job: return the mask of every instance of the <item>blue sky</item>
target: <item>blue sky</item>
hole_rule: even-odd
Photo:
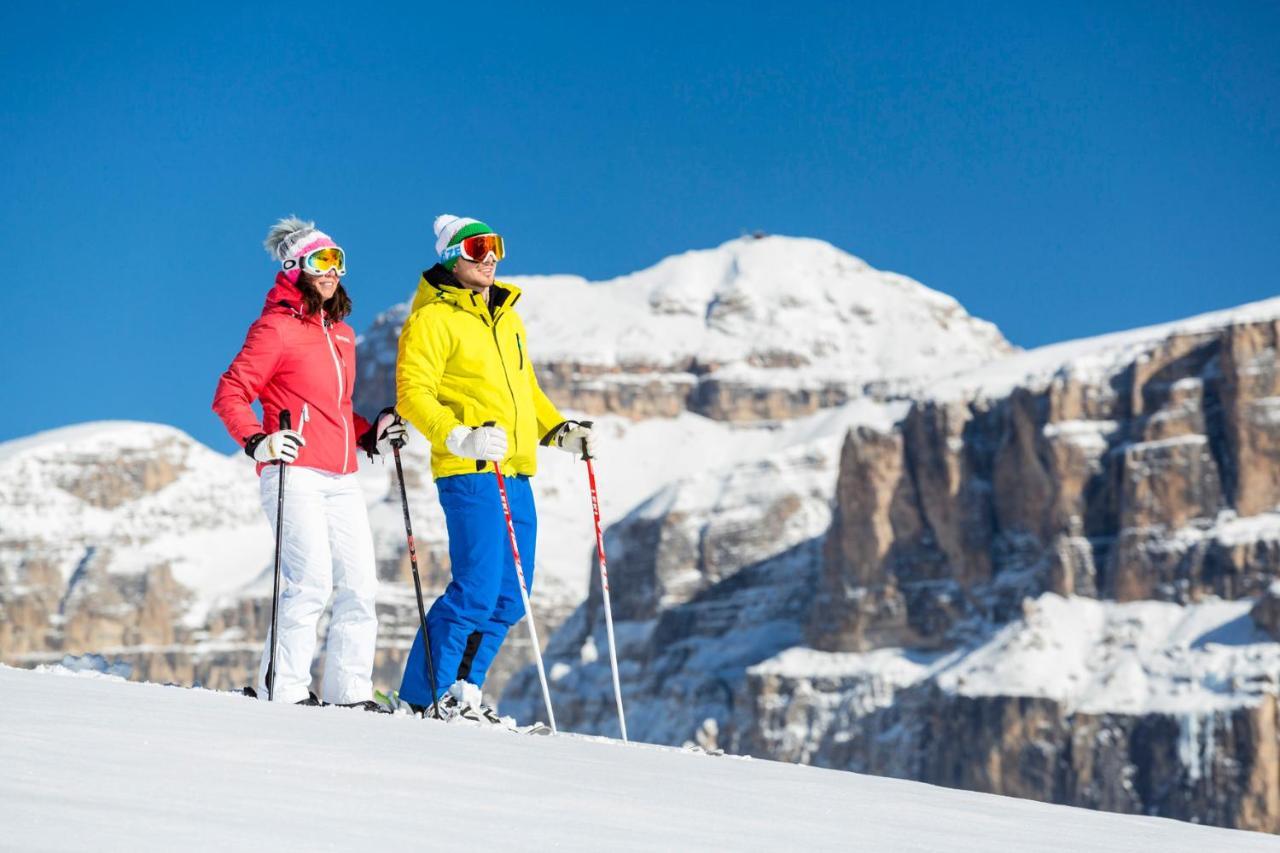
[[[0,243],[18,326],[0,337],[8,406],[0,440],[87,419],[128,418],[173,423],[223,451],[235,448],[209,409],[213,387],[258,311],[275,269],[259,244],[270,222],[292,211],[315,220],[349,250],[356,330],[409,293],[431,254],[431,220],[442,211],[484,218],[508,238],[505,274],[571,272],[598,279],[630,272],[686,249],[710,247],[754,229],[816,237],[951,294],[1023,347],[1153,323],[1275,295],[1280,261],[1280,3],[911,3],[705,4],[410,4],[102,4],[13,2],[0,9],[6,47],[0,54]]]

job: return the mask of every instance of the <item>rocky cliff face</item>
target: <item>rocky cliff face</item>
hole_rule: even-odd
[[[848,706],[814,714],[815,699],[856,694],[866,687],[857,680],[796,678],[754,674],[742,693],[751,727],[738,733],[732,745],[749,753],[822,766],[913,779],[952,787],[1133,814],[1147,814],[1265,832],[1280,832],[1280,779],[1277,774],[1276,698],[1269,694],[1258,703],[1200,715],[1161,713],[1073,713],[1051,698],[1019,696],[960,696],[929,684],[896,694],[892,704],[861,715]]]
[[[1123,368],[1091,377],[1061,373],[998,397],[927,400],[916,405],[894,433],[854,432],[847,441],[817,610],[809,638],[816,648],[852,651],[880,644],[947,644],[973,619],[1006,621],[1025,597],[1048,591],[1129,601],[1154,599],[1187,603],[1212,595],[1229,598],[1261,595],[1278,573],[1275,508],[1280,500],[1280,420],[1269,416],[1277,403],[1276,320],[1263,320],[1168,335],[1139,348]]]
[[[759,521],[758,533],[778,550],[712,561],[693,535],[716,516],[710,508],[638,512],[611,528],[608,540],[629,730],[638,739],[720,746],[749,753],[1091,807],[1280,832],[1280,770],[1274,702],[1280,686],[1280,646],[1275,641],[1280,466],[1275,455],[1277,305],[1027,353],[936,384],[894,424],[854,424],[843,440],[834,482],[831,527],[816,537],[789,538]],[[557,712],[575,730],[617,733],[599,603],[594,594],[550,643]],[[536,687],[525,672],[514,680],[503,701],[524,712],[536,711]]]

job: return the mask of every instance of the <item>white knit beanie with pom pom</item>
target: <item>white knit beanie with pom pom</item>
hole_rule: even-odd
[[[295,216],[290,216],[281,219],[270,229],[264,243],[264,247],[276,260],[281,261],[286,269],[294,268],[303,257],[317,249],[338,246],[330,236],[317,229],[313,221],[305,221]]]

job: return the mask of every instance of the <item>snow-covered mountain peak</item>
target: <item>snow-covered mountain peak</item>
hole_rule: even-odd
[[[177,429],[166,425],[133,421],[98,421],[50,430],[0,445],[0,473],[6,490],[52,486],[87,506],[108,509],[150,497],[192,471],[222,471],[233,463]]]
[[[682,252],[634,273],[596,283],[574,275],[502,276],[524,290],[519,309],[529,333],[529,348],[546,389],[563,405],[591,413],[614,412],[632,417],[671,416],[686,409],[720,419],[741,421],[786,419],[868,395],[877,398],[908,396],[938,378],[1000,360],[1016,351],[993,324],[970,316],[956,300],[904,276],[875,269],[862,260],[824,241],[801,237],[741,237],[712,248]],[[403,303],[378,316],[361,340],[360,404],[373,405],[394,392],[393,371],[398,334],[409,308]]]
[[[761,238],[745,237],[729,241],[713,249],[689,251],[666,258],[650,268],[603,283],[628,288],[637,288],[646,293],[649,306],[656,314],[684,314],[703,318],[710,327],[720,318],[732,314],[735,307],[754,308],[775,304],[800,306],[812,303],[803,291],[822,288],[822,284],[871,270],[865,262],[822,241],[808,238],[770,236]]]
[[[541,360],[608,366],[693,364],[729,379],[770,382],[762,371],[771,371],[775,381],[891,382],[953,371],[957,363],[976,366],[1009,353],[1013,349],[993,325],[969,316],[955,300],[901,275],[877,271],[860,259],[818,239],[792,237],[739,238],[712,249],[690,251],[664,259],[650,268],[601,283],[570,276],[513,278],[527,293],[522,308]]]
[[[32,456],[42,457],[69,452],[83,453],[114,449],[122,450],[143,448],[167,437],[194,443],[183,431],[167,425],[136,421],[113,420],[88,422],[44,431],[18,439],[0,443],[0,464],[7,464],[21,457]]]

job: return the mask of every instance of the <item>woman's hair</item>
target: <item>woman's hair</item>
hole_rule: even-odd
[[[341,283],[339,283],[333,295],[327,300],[322,302],[320,293],[311,282],[307,273],[301,273],[296,284],[302,295],[304,311],[308,315],[315,315],[323,308],[326,317],[334,322],[342,321],[349,315],[352,309],[352,302]]]

